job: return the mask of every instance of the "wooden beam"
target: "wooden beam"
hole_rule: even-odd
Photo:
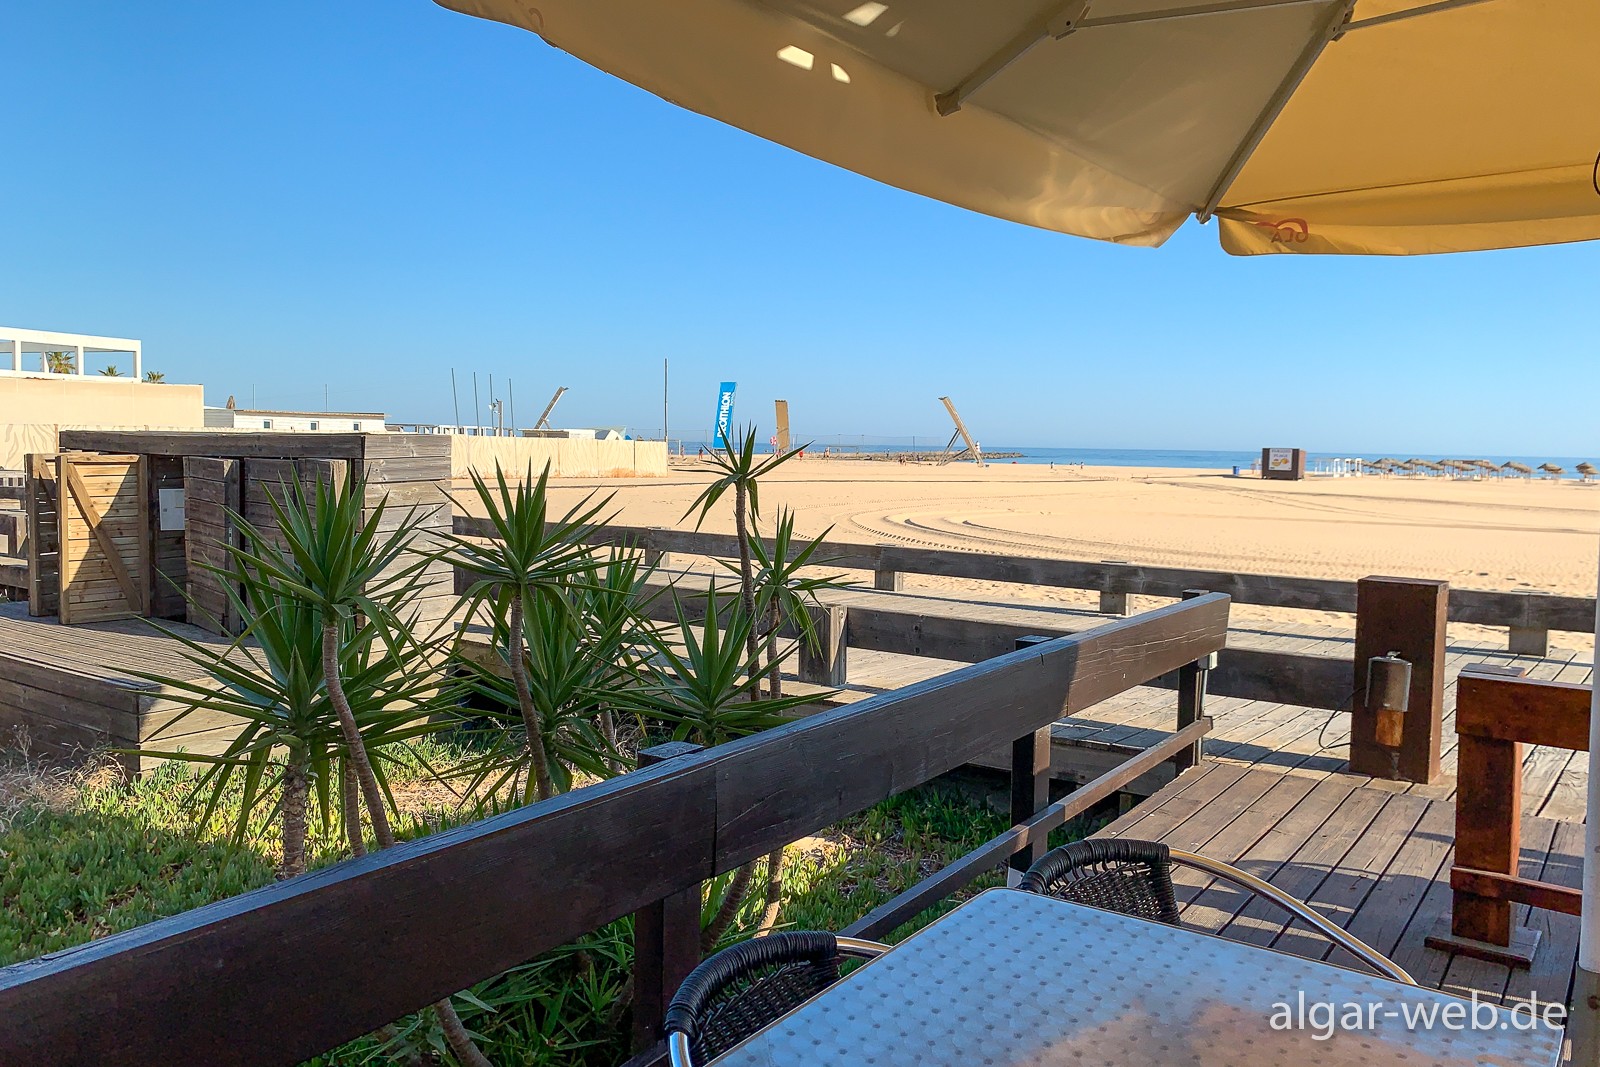
[[[1236,603],[1354,613],[1357,607],[1357,583],[1291,576],[1155,567],[1124,563],[1074,561],[889,545],[829,541],[825,546],[831,567],[876,571],[884,576],[878,588],[890,587],[890,575],[917,574],[1101,591],[1108,609],[1122,603],[1128,594],[1180,598],[1184,589],[1200,588],[1228,594]],[[1588,632],[1594,627],[1595,599],[1543,593],[1460,589],[1450,591],[1448,621],[1541,630]],[[738,553],[733,535],[612,525],[596,529],[591,542],[602,544],[632,544],[638,547],[692,555],[731,558]],[[467,536],[493,536],[487,521],[469,516],[456,516],[455,532]]]
[[[1458,677],[1456,728],[1460,735],[1584,751],[1588,751],[1591,689],[1588,685],[1484,674],[1473,671],[1469,665]]]
[[[1457,866],[1452,868],[1450,879],[1452,889],[1467,892],[1483,898],[1517,903],[1574,916],[1581,915],[1582,893],[1577,889],[1499,872]]]
[[[60,449],[147,455],[195,456],[242,458],[318,458],[361,459],[365,451],[364,440],[368,437],[391,436],[350,433],[294,433],[270,431],[259,432],[167,431],[64,430],[59,433]]]
[[[1204,718],[1115,768],[981,846],[948,864],[945,868],[881,905],[840,932],[847,936],[881,940],[899,926],[973,882],[978,877],[1002,863],[1014,852],[1035,845],[1042,847],[1051,831],[1083,814],[1153,768],[1188,749],[1211,729],[1211,719]]]
[[[1384,778],[1429,784],[1440,780],[1445,662],[1445,628],[1450,590],[1447,582],[1395,577],[1371,577],[1360,580],[1352,686],[1354,692],[1349,757],[1350,772]],[[1394,653],[1411,664],[1411,685],[1399,748],[1381,745],[1377,730],[1378,710],[1366,703],[1369,660]]]

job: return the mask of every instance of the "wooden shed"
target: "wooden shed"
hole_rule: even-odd
[[[0,731],[21,727],[36,753],[55,757],[89,747],[139,748],[164,729],[156,747],[215,752],[227,743],[237,726],[197,714],[171,727],[179,705],[135,672],[152,671],[170,675],[185,669],[180,644],[140,620],[152,618],[197,640],[227,638],[242,629],[217,576],[199,564],[226,562],[226,544],[239,542],[230,511],[269,534],[276,528],[270,501],[289,482],[364,480],[369,510],[387,498],[391,512],[417,507],[427,512],[415,547],[426,551],[452,526],[449,438],[400,434],[63,430],[58,454],[29,456],[26,487],[28,602],[0,610]],[[414,604],[421,623],[445,620],[454,604],[452,570],[435,561],[423,573],[423,591]],[[138,757],[123,757],[130,770],[140,770]]]

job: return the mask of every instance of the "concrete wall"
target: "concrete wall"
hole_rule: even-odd
[[[203,425],[203,391],[200,385],[152,384],[128,379],[62,375],[24,376],[0,376],[0,424],[25,423],[82,426],[132,426],[199,427]]]
[[[154,384],[127,379],[59,375],[29,376],[0,376],[0,469],[21,469],[27,452],[55,452],[57,431],[61,428],[193,429],[203,426],[203,391],[200,385]]]
[[[159,386],[126,378],[101,378],[47,374],[43,376],[7,376],[0,376],[0,470],[21,470],[26,454],[56,452],[56,434],[62,429],[192,430],[205,425],[201,386]]]
[[[487,477],[492,477],[497,462],[508,475],[523,475],[531,465],[535,476],[549,463],[553,477],[611,477],[664,476],[667,472],[667,445],[661,441],[644,441],[576,439],[541,439],[498,437],[475,437],[451,435],[452,477],[464,478],[474,468]]]

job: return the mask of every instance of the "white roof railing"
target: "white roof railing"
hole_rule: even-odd
[[[63,373],[51,371],[43,353],[61,351],[73,353],[72,374],[82,376],[86,374],[85,354],[103,352],[132,354],[134,379],[142,378],[142,343],[139,339],[122,338],[0,326],[0,360],[4,358],[9,348],[9,367],[0,364],[0,374]],[[37,371],[24,368],[24,352],[36,353],[40,359]]]

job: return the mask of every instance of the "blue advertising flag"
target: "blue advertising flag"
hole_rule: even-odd
[[[719,449],[726,447],[729,433],[731,429],[736,382],[722,382],[720,386],[713,443],[714,448]]]

